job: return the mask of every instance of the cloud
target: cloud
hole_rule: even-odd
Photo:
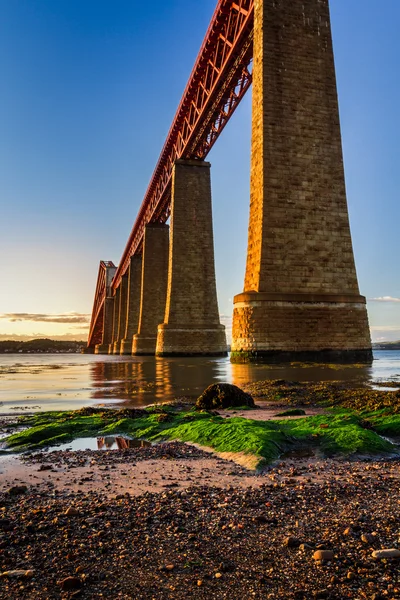
[[[382,297],[369,298],[368,300],[370,301],[379,302],[385,302],[400,303],[400,298],[388,296],[384,296]]]
[[[7,320],[13,322],[22,322],[20,321],[29,322],[54,323],[65,324],[77,324],[81,323],[88,324],[90,319],[90,315],[81,313],[72,312],[70,313],[50,314],[32,313],[6,313],[0,314],[0,320]]]

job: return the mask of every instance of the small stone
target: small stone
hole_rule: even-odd
[[[35,574],[33,570],[28,570],[14,569],[16,570],[11,570],[3,572],[1,576],[4,577],[19,578],[17,577],[28,578],[32,578]]]
[[[82,584],[81,580],[77,577],[75,577],[71,576],[73,577],[68,577],[61,581],[60,585],[63,591],[71,591],[79,589],[82,585]]]
[[[218,579],[222,577],[222,574],[218,572],[216,573],[215,574],[215,578],[216,578]]]
[[[300,541],[296,538],[292,536],[288,536],[284,541],[284,546],[288,547],[289,548],[298,548],[300,545]]]
[[[333,560],[334,556],[333,551],[329,550],[316,550],[313,555],[313,559],[317,561],[329,561]]]
[[[299,549],[303,551],[314,549],[312,548],[314,547],[307,543],[302,543],[304,544],[300,544]]]
[[[347,572],[346,578],[349,580],[351,580],[355,579],[355,573],[351,571]]]
[[[343,535],[348,536],[352,534],[353,532],[352,528],[350,527],[346,528],[343,532]]]
[[[372,544],[375,540],[375,536],[374,536],[371,534],[362,534],[361,537],[361,541],[368,544]]]
[[[176,565],[170,564],[169,564],[165,566],[165,568],[167,571],[171,571],[174,570],[175,566]]]
[[[200,587],[203,585],[203,581],[202,580],[198,580],[197,582],[197,586]]]
[[[79,516],[80,512],[79,514],[79,510],[72,506],[68,508],[65,513],[65,516]]]
[[[9,488],[8,493],[11,495],[17,495],[26,493],[28,488],[24,485],[19,485]]]
[[[385,549],[377,550],[372,553],[373,558],[381,559],[392,558],[400,558],[400,550],[393,548],[391,549]]]

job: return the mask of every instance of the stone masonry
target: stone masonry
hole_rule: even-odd
[[[174,164],[172,182],[171,225],[167,298],[164,322],[158,326],[156,354],[164,356],[171,355],[227,355],[225,328],[220,322],[218,309],[215,274],[210,173],[210,163],[196,160],[179,160]]]
[[[109,354],[115,354],[114,350],[117,339],[118,334],[119,320],[120,300],[121,286],[116,289],[114,297],[114,301],[113,324],[112,341],[109,350]]]
[[[114,297],[106,297],[104,301],[104,308],[103,329],[102,344],[96,345],[95,348],[95,354],[108,354],[110,345],[112,340],[113,324],[114,302]]]
[[[255,0],[250,216],[247,259],[244,292],[234,298],[232,360],[287,358],[370,360],[372,355],[365,300],[359,293],[350,233],[345,186],[337,94],[328,0],[275,1]]]
[[[114,354],[120,354],[122,340],[124,336],[126,327],[127,313],[128,284],[128,275],[124,275],[121,279],[120,288],[120,297],[119,302],[120,302],[118,318],[118,326],[116,338],[114,342]]]
[[[127,308],[126,326],[124,338],[121,343],[121,348],[120,353],[123,355],[128,355],[132,354],[132,348],[133,336],[138,332],[140,309],[141,286],[142,264],[142,255],[135,255],[131,257],[130,262],[128,278],[128,285]]]
[[[141,290],[141,299],[138,332],[133,337],[132,354],[139,355],[150,355],[155,354],[157,338],[157,327],[164,319],[166,299],[168,270],[169,234],[169,225],[151,224],[146,226],[144,235],[142,267]]]

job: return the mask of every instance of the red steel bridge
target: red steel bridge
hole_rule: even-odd
[[[218,0],[218,3],[158,161],[111,285],[113,290],[118,289],[122,276],[128,271],[131,255],[141,253],[145,226],[149,223],[165,223],[170,215],[171,181],[174,162],[179,158],[204,160],[252,83],[251,68],[253,52],[254,0]],[[93,347],[101,342],[106,292],[105,262],[101,262],[97,284],[87,347]]]

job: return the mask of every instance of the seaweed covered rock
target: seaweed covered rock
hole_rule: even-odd
[[[245,392],[235,385],[224,383],[210,385],[196,401],[196,409],[212,409],[221,408],[240,407],[244,406],[251,407],[256,407],[252,396]]]

